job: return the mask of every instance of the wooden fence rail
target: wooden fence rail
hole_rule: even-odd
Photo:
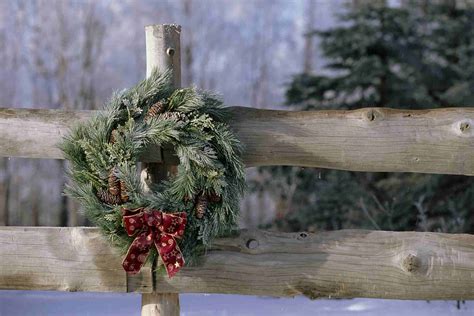
[[[242,231],[238,237],[217,240],[198,267],[185,267],[174,278],[158,277],[156,291],[163,293],[226,293],[277,296],[305,295],[312,298],[329,297],[349,298],[356,297],[433,300],[438,299],[474,299],[474,236],[458,234],[343,230],[315,234],[303,233],[275,233],[260,231]],[[121,259],[95,228],[0,227],[0,289],[15,289],[77,291],[152,292],[152,278],[150,269],[146,269],[137,276],[128,280],[121,266]]]
[[[288,165],[360,171],[391,172],[409,172],[474,175],[474,108],[450,108],[418,111],[414,110],[399,110],[379,108],[369,108],[350,111],[316,111],[302,112],[267,110],[239,107],[230,108],[234,115],[231,126],[245,146],[244,161],[247,167],[266,165]],[[76,122],[89,118],[93,112],[31,109],[0,109],[0,156],[12,157],[49,158],[61,159],[62,155],[56,145],[60,140]],[[160,149],[151,148],[144,156],[143,161],[155,161],[160,159]],[[165,149],[165,160],[172,161],[172,154]]]

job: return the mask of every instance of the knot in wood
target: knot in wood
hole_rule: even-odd
[[[470,137],[474,136],[474,132],[472,127],[474,123],[474,120],[470,119],[463,119],[461,120],[455,121],[452,126],[453,129],[456,134],[462,137]]]
[[[169,47],[168,49],[167,47],[166,53],[168,56],[173,57],[175,53],[175,49],[171,47]]]
[[[422,264],[420,258],[413,254],[408,254],[403,258],[402,263],[402,269],[407,272],[410,273],[415,273],[419,271],[421,267]]]
[[[249,239],[246,243],[246,247],[249,249],[255,249],[259,246],[259,242],[255,239]]]
[[[470,123],[468,122],[461,122],[460,125],[460,131],[463,133],[465,133],[469,131],[470,127]]]
[[[300,232],[298,235],[297,239],[300,240],[306,239],[309,235],[307,232]]]
[[[375,109],[369,109],[366,115],[367,120],[371,122],[377,120],[382,117],[382,116],[381,112],[380,112]]]

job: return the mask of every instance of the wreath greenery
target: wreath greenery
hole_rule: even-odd
[[[89,120],[74,127],[60,146],[65,156],[70,162],[69,176],[72,180],[65,193],[78,199],[88,219],[102,230],[111,242],[125,251],[132,246],[136,236],[129,236],[124,225],[123,216],[157,209],[166,214],[182,211],[186,212],[187,222],[183,237],[177,242],[188,264],[192,264],[217,235],[228,233],[235,227],[239,206],[239,200],[245,188],[244,168],[240,157],[242,145],[225,122],[229,119],[229,114],[221,101],[213,94],[193,88],[172,89],[170,74],[154,71],[151,76],[130,89],[114,94],[103,110]],[[138,169],[140,156],[148,145],[162,145],[169,144],[173,147],[180,162],[176,175],[153,186],[148,192],[141,183]],[[152,247],[148,260],[153,259],[160,252]]]

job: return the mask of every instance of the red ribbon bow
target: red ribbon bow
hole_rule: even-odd
[[[128,236],[132,236],[138,232],[135,239],[130,246],[122,264],[126,272],[132,274],[138,273],[148,257],[153,242],[166,268],[169,278],[173,277],[185,263],[183,256],[175,239],[183,236],[187,220],[185,212],[171,213],[165,213],[160,210],[145,210],[141,208],[133,210],[124,209],[123,223]]]

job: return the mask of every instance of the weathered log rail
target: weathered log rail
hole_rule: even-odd
[[[431,300],[438,299],[474,299],[474,236],[433,233],[395,232],[353,230],[313,233],[275,233],[260,231],[242,231],[240,236],[217,240],[211,250],[204,256],[202,265],[195,267],[185,267],[172,279],[158,277],[156,292],[164,293],[226,293],[277,296],[305,295],[312,298],[327,297],[358,297]],[[150,269],[146,269],[138,276],[128,281],[121,267],[121,259],[95,228],[0,227],[0,289],[15,289],[77,291],[149,292],[152,288],[152,278]]]
[[[409,172],[474,175],[474,108],[450,108],[418,111],[377,108],[369,108],[351,111],[316,111],[302,112],[267,110],[239,107],[230,108],[234,116],[230,123],[233,129],[245,146],[244,161],[247,167],[266,165],[287,165],[376,172]],[[12,157],[45,158],[61,159],[62,155],[56,145],[76,122],[87,119],[92,115],[92,111],[75,111],[24,109],[0,109],[0,156]],[[144,156],[143,161],[155,161],[160,159],[160,149],[151,148]],[[165,149],[165,160],[170,161],[172,154]]]

